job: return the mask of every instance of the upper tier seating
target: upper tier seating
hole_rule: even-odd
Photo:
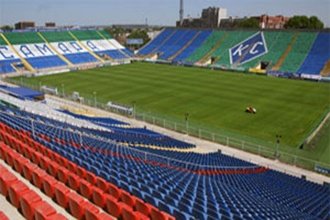
[[[8,40],[11,44],[16,45],[27,44],[40,43],[44,43],[43,39],[39,36],[37,32],[8,32],[4,33],[4,35]]]
[[[52,32],[54,31],[51,31],[47,32],[43,32],[41,33],[44,38],[49,42],[62,42],[71,41],[75,41],[75,39],[70,35],[68,31],[58,31]]]
[[[80,40],[82,41],[87,40],[99,40],[103,39],[101,35],[96,32],[98,31],[90,30],[75,30],[70,32],[72,33],[72,34]]]
[[[323,68],[326,63],[326,62],[330,60],[330,33],[326,32],[322,32],[318,34],[318,35],[314,42],[314,43],[306,58],[304,62],[298,71],[298,73],[313,74],[319,74]]]

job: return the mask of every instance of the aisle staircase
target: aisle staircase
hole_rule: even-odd
[[[156,51],[164,45],[165,45],[168,40],[178,31],[176,30],[175,30],[170,34],[169,34],[165,40],[150,52],[148,55],[144,56],[144,58],[150,57],[150,55],[154,55],[152,54],[156,53]]]
[[[167,59],[170,61],[172,61],[187,48],[192,44],[195,40],[202,32],[203,31],[198,31],[191,40],[187,42],[184,46],[173,55],[169,58]]]
[[[273,67],[272,70],[279,70],[287,57],[291,51],[292,49],[292,47],[295,43],[299,35],[298,31],[297,33],[295,33],[291,40],[291,41],[287,48],[281,56],[279,60],[277,62]]]
[[[67,32],[73,37],[71,38],[74,38],[78,45],[83,48],[87,50],[92,56],[101,62],[104,63],[104,60],[101,58],[91,50],[80,42],[80,41],[71,31]]]
[[[216,43],[212,49],[204,56],[197,62],[195,63],[198,64],[203,64],[208,61],[211,57],[212,54],[220,47],[223,42],[227,37],[228,34],[226,32]],[[219,59],[221,58],[217,58],[217,60]]]
[[[320,74],[321,74],[321,76],[325,77],[329,77],[330,75],[330,60],[328,60],[324,66]]]

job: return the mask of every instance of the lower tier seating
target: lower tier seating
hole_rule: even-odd
[[[234,158],[225,166],[214,167],[216,163],[212,156],[199,159],[194,163],[191,155],[166,155],[169,157],[160,157],[157,152],[152,152],[132,146],[128,147],[115,144],[109,140],[86,136],[81,132],[80,128],[72,128],[65,130],[58,126],[51,126],[55,122],[41,118],[35,122],[32,130],[28,115],[24,119],[18,118],[11,114],[2,113],[0,117],[3,138],[7,137],[6,143],[19,152],[20,149],[26,149],[15,142],[17,139],[35,148],[36,153],[31,154],[25,150],[21,153],[40,166],[45,163],[37,162],[36,155],[48,156],[50,161],[46,173],[56,173],[56,180],[70,182],[69,173],[84,177],[87,183],[83,181],[78,184],[71,180],[72,187],[77,187],[78,193],[95,202],[89,187],[84,186],[89,184],[95,186],[97,178],[101,178],[110,184],[125,191],[146,203],[146,202],[179,219],[273,219],[277,218],[286,219],[327,219],[329,215],[329,209],[328,196],[330,191],[329,187],[316,184],[308,181],[254,165],[241,163]],[[110,195],[119,198],[119,202],[134,204],[134,201],[118,195],[118,190],[111,190]],[[61,168],[56,170],[53,162],[63,166],[71,172],[68,173]],[[148,217],[155,218],[156,214],[151,211]],[[65,161],[55,158],[60,155]],[[15,138],[9,138],[6,133],[10,134]],[[133,211],[138,210],[137,206],[133,206]],[[221,172],[213,172],[221,168]],[[179,160],[174,158],[188,158]],[[38,127],[37,124],[44,124]]]

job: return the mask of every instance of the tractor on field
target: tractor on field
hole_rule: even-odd
[[[257,110],[251,106],[247,106],[249,107],[246,107],[245,112],[249,113],[256,114]]]

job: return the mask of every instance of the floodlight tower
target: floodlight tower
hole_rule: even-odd
[[[180,0],[180,9],[179,13],[180,21],[180,26],[184,25],[183,24],[184,11],[183,7],[184,9],[184,4],[183,0]]]

